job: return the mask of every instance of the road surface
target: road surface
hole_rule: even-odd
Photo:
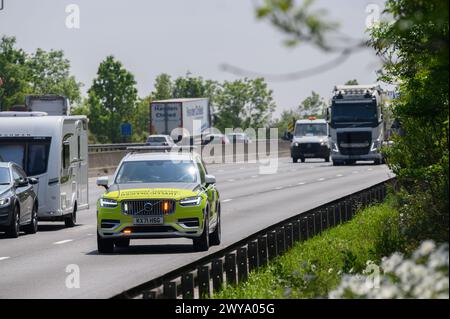
[[[132,240],[130,249],[117,249],[114,255],[98,255],[96,244],[96,217],[95,202],[104,190],[95,186],[95,178],[90,179],[90,209],[78,212],[78,226],[67,230],[62,223],[40,223],[39,232],[34,235],[23,235],[17,239],[9,239],[0,234],[0,298],[108,298],[152,279],[229,245],[277,222],[325,203],[386,180],[393,176],[386,166],[362,165],[334,167],[322,161],[308,161],[304,163],[293,164],[290,158],[280,158],[277,174],[267,175],[260,175],[257,164],[217,164],[208,167],[209,173],[215,175],[222,200],[222,245],[212,247],[209,252],[194,253],[189,239]],[[70,274],[66,270],[74,271],[71,265],[76,265],[80,272],[80,288],[66,288],[66,279]]]

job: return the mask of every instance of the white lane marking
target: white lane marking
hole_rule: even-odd
[[[303,182],[300,182],[296,185],[305,185],[307,183]]]
[[[281,186],[274,188],[274,190],[280,190],[284,188]]]
[[[337,174],[336,177],[342,177],[344,175],[342,174]]]
[[[223,202],[221,203],[224,203],[232,201],[234,199],[226,199],[221,201]]]
[[[257,178],[258,176],[257,175],[253,175],[253,176],[250,177],[252,178]]]
[[[1,261],[11,258],[8,256],[4,257],[0,257],[0,261]]]
[[[226,181],[230,182],[234,182],[236,180],[232,179],[229,179]]]
[[[69,240],[64,240],[56,242],[54,242],[54,245],[59,245],[63,244],[74,241],[71,239],[67,239]]]
[[[368,168],[368,171],[372,171],[373,169],[372,168]]]
[[[316,181],[324,181],[326,179],[324,178],[320,178]]]
[[[359,173],[359,171],[354,171],[351,173],[355,174]]]

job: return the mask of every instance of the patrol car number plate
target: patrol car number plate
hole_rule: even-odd
[[[138,217],[134,218],[134,225],[148,225],[163,224],[163,217]]]

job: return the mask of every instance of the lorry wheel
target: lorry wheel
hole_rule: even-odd
[[[19,237],[20,229],[20,215],[19,208],[17,205],[14,210],[14,212],[11,219],[11,223],[6,232],[7,237],[12,238],[17,238]]]
[[[217,223],[216,227],[214,231],[210,236],[209,240],[211,245],[220,245],[221,241],[221,222],[220,209],[220,205],[219,208],[217,218]]]
[[[374,161],[374,165],[381,165],[382,161],[381,163],[381,160],[377,159],[375,160]]]
[[[301,162],[304,163],[305,163],[305,158],[303,157],[301,157]]]
[[[293,162],[294,163],[298,163],[298,158],[292,158]]]
[[[107,253],[113,253],[114,251],[114,242],[112,239],[106,238],[102,238],[98,232],[97,233],[97,243],[98,251],[100,254]]]
[[[333,160],[333,162],[332,160],[333,166],[341,166],[342,164],[342,162]]]
[[[25,233],[29,234],[33,234],[37,233],[38,229],[37,210],[36,204],[35,204],[32,211],[32,215],[31,219],[30,224],[26,225],[24,228]]]
[[[194,238],[193,241],[193,247],[195,251],[208,251],[209,247],[209,219],[207,213],[204,220],[204,228],[202,234],[199,238]]]
[[[75,226],[76,224],[76,219],[77,207],[75,204],[73,212],[64,219],[65,225],[66,227],[70,228]]]
[[[330,157],[329,156],[324,158],[325,160],[325,162],[330,162]]]
[[[114,243],[116,247],[121,248],[128,248],[130,245],[130,238],[119,238],[121,239],[116,239]]]

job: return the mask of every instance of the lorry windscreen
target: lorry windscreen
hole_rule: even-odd
[[[377,113],[376,104],[369,102],[365,103],[361,103],[345,103],[333,104],[332,109],[332,121],[337,123],[342,122],[377,122]]]
[[[51,138],[41,138],[37,139],[33,138],[0,138],[0,157],[5,161],[10,161],[15,163],[22,167],[28,176],[34,176],[46,173],[47,171],[50,146]]]
[[[306,136],[326,136],[327,134],[327,128],[326,124],[297,124],[296,126],[294,135],[297,137]]]

